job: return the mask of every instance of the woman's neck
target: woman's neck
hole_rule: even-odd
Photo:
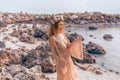
[[[62,32],[54,35],[57,36],[61,34],[65,34]]]

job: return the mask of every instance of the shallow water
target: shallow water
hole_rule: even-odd
[[[120,59],[120,48],[119,50],[120,46],[119,48],[120,44],[120,27],[118,26],[116,27],[106,28],[102,28],[95,30],[91,31],[87,29],[89,28],[76,28],[78,27],[74,28],[76,27],[72,28],[74,27],[70,28],[67,28],[66,31],[70,30],[72,31],[68,33],[71,33],[76,32],[84,37],[85,41],[84,39],[84,43],[88,43],[90,41],[94,42],[100,45],[105,49],[107,53],[106,54],[102,56],[98,56],[97,59],[97,64],[101,65],[105,65],[103,67],[106,69],[115,71],[116,72],[120,72],[120,63],[119,65]],[[105,34],[111,34],[114,38],[113,37],[112,41],[107,41],[103,39],[103,35]],[[91,35],[92,33],[93,37],[89,37],[89,35]]]

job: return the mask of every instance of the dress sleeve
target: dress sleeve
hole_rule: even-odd
[[[53,52],[54,57],[59,59],[59,58],[65,61],[66,61],[65,58],[65,56],[68,54],[64,54],[66,51],[65,47],[57,41],[52,37],[49,39],[49,41],[51,48],[52,54]]]
[[[64,33],[64,36],[67,42],[67,50],[71,56],[78,59],[83,60],[83,50],[82,39],[80,38],[75,39],[74,41],[70,43],[70,42],[66,35]]]
[[[82,40],[78,38],[76,39],[71,43],[70,42],[69,48],[71,56],[78,59],[83,60],[83,49]]]

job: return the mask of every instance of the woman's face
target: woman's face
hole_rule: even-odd
[[[58,24],[58,28],[60,29],[64,29],[64,22],[62,21],[61,20]]]

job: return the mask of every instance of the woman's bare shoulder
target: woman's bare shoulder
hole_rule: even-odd
[[[50,37],[50,43],[54,43],[53,46],[57,46],[57,48],[61,49],[59,50],[64,50],[64,52],[67,48],[64,46],[62,45],[64,44],[60,44],[62,43],[58,40],[57,40],[55,36],[51,36],[53,37]]]
[[[65,33],[63,34],[65,39],[66,39],[69,44],[70,44],[70,42],[68,38],[68,34]]]

